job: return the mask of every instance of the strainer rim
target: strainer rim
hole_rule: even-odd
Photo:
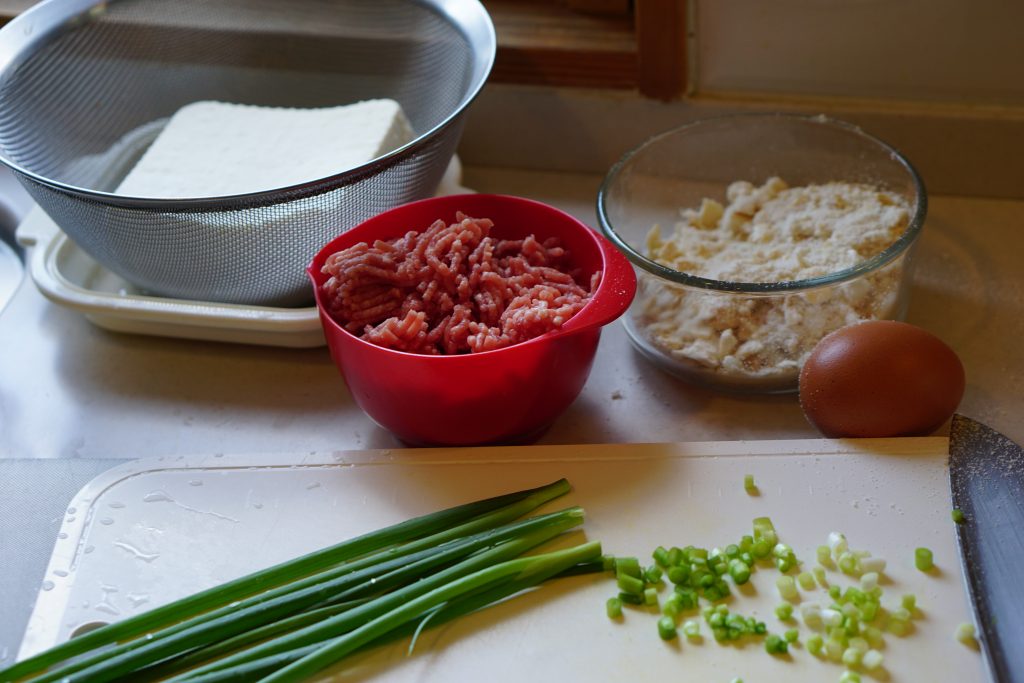
[[[482,90],[493,68],[497,47],[496,33],[490,15],[478,0],[409,0],[415,4],[426,6],[437,12],[465,37],[474,55],[474,80],[455,109],[432,127],[404,145],[353,168],[334,174],[291,185],[254,192],[206,197],[165,198],[126,195],[88,188],[52,179],[28,169],[11,159],[0,148],[0,163],[19,175],[52,189],[92,201],[119,207],[155,211],[219,211],[236,207],[255,208],[316,195],[358,182],[383,171],[420,150],[458,121]],[[58,4],[52,0],[39,3],[23,12],[0,28],[0,83],[4,80],[12,66],[22,61],[30,50],[52,32],[69,25],[72,18],[89,13],[94,7],[108,4],[109,0],[92,0],[64,4],[65,12],[57,21],[51,16]],[[20,49],[12,52],[3,49],[3,37],[23,31],[33,33],[33,21],[42,16],[51,25],[49,30],[24,43]],[[475,39],[468,34],[456,15],[455,6],[459,12],[470,11],[484,33]]]

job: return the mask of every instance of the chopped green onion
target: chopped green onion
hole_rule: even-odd
[[[670,565],[668,550],[661,546],[659,546],[652,554],[653,558],[659,567],[666,568]]]
[[[616,597],[612,597],[607,600],[606,607],[607,616],[611,619],[617,619],[622,617],[623,611],[623,604],[622,600]]]
[[[818,563],[824,567],[831,567],[833,564],[831,556],[831,551],[829,545],[821,545],[817,547],[816,554]]]
[[[841,532],[830,532],[828,539],[828,546],[833,559],[838,560],[839,556],[846,552],[848,549],[848,543],[846,538]]]
[[[652,584],[657,584],[662,581],[663,573],[662,569],[656,565],[652,565],[644,571],[644,578],[647,583]]]
[[[696,620],[691,619],[684,622],[682,629],[687,638],[692,639],[700,638],[700,623]]]
[[[879,579],[879,575],[874,572],[869,572],[861,575],[860,580],[861,589],[866,592],[869,592],[875,589],[878,585]]]
[[[886,569],[886,559],[873,557],[862,557],[860,560],[860,567],[861,571],[867,573],[872,572],[880,574]]]
[[[839,678],[839,683],[861,683],[861,677],[856,672],[846,670]]]
[[[863,629],[863,637],[867,640],[871,647],[876,649],[881,648],[884,644],[884,639],[882,631],[878,628],[873,626],[868,626]]]
[[[858,651],[863,655],[865,653],[871,648],[868,643],[863,637],[854,637],[849,639],[849,647]]]
[[[775,613],[778,619],[782,621],[786,621],[792,619],[793,609],[793,605],[789,603],[781,603],[775,609]]]
[[[756,495],[759,491],[752,474],[746,474],[744,477],[744,488],[749,495]]]
[[[844,650],[842,642],[834,638],[830,638],[825,643],[825,652],[828,659],[837,663],[841,661]]]
[[[771,552],[771,544],[766,540],[762,538],[759,538],[752,544],[750,552],[753,557],[757,559],[762,559],[768,557]]]
[[[865,670],[872,671],[878,669],[881,665],[885,657],[878,650],[870,649],[862,656],[861,664]]]
[[[776,586],[781,597],[786,600],[796,600],[799,596],[795,581],[792,576],[781,576],[776,579]]]
[[[751,573],[750,568],[746,563],[739,559],[733,559],[729,561],[728,570],[729,573],[737,585],[741,585],[746,583],[749,581]]]
[[[951,517],[954,522],[958,524],[963,523],[965,519],[963,511],[958,508],[954,508],[951,512]]]
[[[820,586],[824,588],[828,587],[825,568],[818,566],[812,568],[812,574],[815,579]]]
[[[629,604],[640,605],[644,603],[644,598],[640,595],[635,594],[631,593],[621,592],[618,594],[618,598],[621,602]]]
[[[902,596],[901,602],[901,606],[905,609],[912,615],[916,607],[916,596],[913,594],[906,594]]]
[[[807,627],[814,630],[819,630],[824,628],[824,622],[822,616],[822,611],[819,605],[811,603],[804,603],[800,608],[802,620]]]
[[[780,654],[784,654],[788,652],[788,644],[786,640],[778,635],[774,634],[768,634],[765,640],[765,651],[773,655]]]
[[[814,589],[816,584],[814,577],[810,572],[805,571],[798,574],[797,579],[801,588],[807,591]]]
[[[839,611],[831,608],[821,609],[821,614],[823,622],[827,627],[835,627],[841,625],[843,618],[843,614]]]
[[[891,619],[888,624],[888,629],[890,633],[899,637],[906,635],[910,630],[909,622]]]
[[[644,604],[650,606],[656,606],[658,603],[658,594],[657,589],[652,587],[653,588],[646,588],[643,592]]]
[[[615,559],[615,570],[617,576],[627,576],[638,579],[642,579],[642,569],[637,557],[620,557]]]
[[[664,640],[670,640],[677,637],[677,630],[675,622],[671,617],[663,616],[658,621],[657,625],[659,636]]]
[[[849,575],[857,575],[860,571],[860,558],[852,552],[847,551],[840,554],[837,560],[837,565],[842,572]]]
[[[973,624],[967,622],[963,622],[957,626],[954,635],[957,641],[965,645],[973,647],[977,647],[976,636],[976,630]]]
[[[640,579],[627,574],[622,573],[617,575],[617,585],[622,592],[639,596],[643,596],[644,590],[644,582]]]
[[[914,554],[916,568],[921,571],[928,571],[934,567],[932,550],[925,547],[917,547]]]
[[[678,585],[687,583],[690,577],[689,565],[673,565],[668,569],[667,576],[669,581],[674,584]]]
[[[812,634],[806,639],[805,646],[808,652],[814,656],[820,656],[822,653],[824,645],[824,641],[821,635],[817,634]]]
[[[676,618],[686,609],[684,606],[682,596],[676,593],[672,593],[661,605],[661,613],[665,616]]]
[[[763,541],[771,548],[777,544],[778,540],[774,526],[769,517],[761,517],[753,519],[753,535],[755,542],[759,540]]]
[[[797,641],[799,637],[799,632],[796,628],[785,631],[784,636],[784,640],[788,643],[793,643]]]
[[[900,621],[909,622],[912,617],[911,613],[907,608],[903,607],[899,607],[891,612],[890,617],[892,619]]]

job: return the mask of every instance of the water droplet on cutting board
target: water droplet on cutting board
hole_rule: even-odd
[[[69,516],[70,515],[74,515],[77,511],[76,508],[72,507],[70,507],[67,512]]]
[[[41,587],[43,591],[49,591],[53,589],[55,585],[52,581],[47,580],[43,582]]]
[[[58,534],[58,538],[62,540],[68,538],[68,536],[65,532],[61,532]]]
[[[239,523],[239,520],[217,512],[195,508],[184,504],[173,499],[165,492],[161,490],[155,490],[143,496],[143,501],[148,503],[157,502],[169,502],[180,508],[196,513],[210,516],[235,523]]]
[[[114,509],[121,509],[126,507],[124,503],[117,501],[109,503],[109,507],[110,507]]]
[[[68,572],[64,570],[57,569],[52,572],[56,576],[60,577],[64,577],[68,576]]]
[[[191,480],[188,482],[190,486],[196,487],[204,485],[202,484],[204,483],[200,480]]]
[[[116,616],[120,614],[120,611],[110,600],[111,593],[118,593],[118,588],[111,585],[101,584],[100,588],[103,593],[101,600],[96,604],[95,609],[102,612]]]
[[[149,595],[141,594],[129,593],[126,597],[131,603],[135,608],[148,602],[150,599]]]
[[[71,516],[66,519],[67,524],[68,523],[71,523],[75,521],[76,518],[73,516]]]
[[[93,552],[95,548],[91,545],[89,545],[85,547],[83,551],[85,554],[89,554]]]
[[[123,541],[114,541],[112,545],[124,549],[138,559],[150,563],[159,558],[160,553],[156,552],[146,552],[130,544]]]
[[[306,489],[309,490],[315,489],[320,487],[322,485],[318,482],[314,482],[306,486]]]
[[[101,602],[96,605],[95,610],[109,614],[115,616],[119,615],[121,613],[118,609],[108,602]]]
[[[112,525],[115,521],[111,518],[102,518],[100,521],[101,524],[107,526]]]

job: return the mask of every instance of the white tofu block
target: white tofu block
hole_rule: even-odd
[[[270,190],[316,180],[354,168],[401,146],[416,137],[397,101],[380,98],[337,107],[313,109],[282,108],[203,101],[187,105],[174,114],[149,148],[115,191],[122,195],[164,198],[192,198],[222,196]]]

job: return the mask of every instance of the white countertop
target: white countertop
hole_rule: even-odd
[[[401,444],[370,421],[352,401],[325,348],[305,350],[254,347],[117,334],[96,328],[80,314],[47,302],[27,277],[8,306],[0,312],[0,458],[130,458],[159,455],[328,451],[336,449],[391,448]],[[923,235],[908,320],[935,332],[957,351],[966,366],[968,385],[961,411],[1024,443],[1024,202],[937,196],[930,198],[930,212]],[[795,396],[730,396],[692,387],[656,369],[634,352],[617,322],[605,330],[590,379],[578,400],[539,441],[547,444],[798,438],[818,436],[802,415]],[[524,195],[551,202],[595,226],[594,201],[600,176],[468,168],[463,182],[474,190]]]

